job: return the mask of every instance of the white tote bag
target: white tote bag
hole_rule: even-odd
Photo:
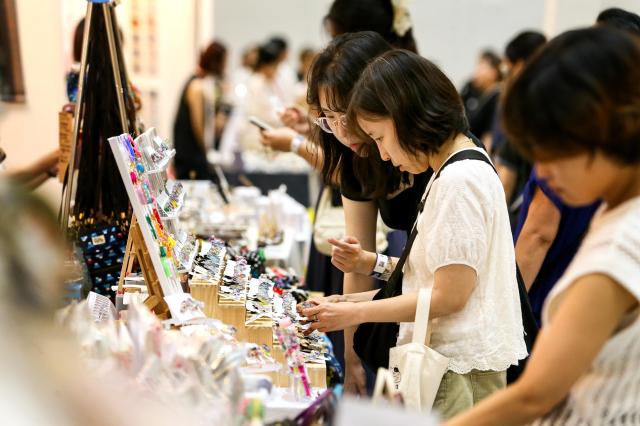
[[[432,408],[442,378],[448,369],[449,359],[427,346],[427,335],[429,319],[429,313],[431,298],[431,289],[419,289],[412,341],[407,344],[390,348],[389,369],[392,373],[398,389],[402,395],[406,407],[428,413]]]
[[[380,367],[377,373],[372,396],[372,402],[377,403],[387,400],[393,403],[398,402],[399,395],[392,373],[387,369]]]

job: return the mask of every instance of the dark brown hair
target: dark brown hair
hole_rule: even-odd
[[[598,16],[596,22],[599,25],[615,28],[626,31],[635,36],[640,36],[640,15],[618,8],[610,8],[602,11]]]
[[[367,30],[367,32],[349,33],[336,37],[316,58],[309,74],[307,101],[312,111],[321,116],[320,91],[324,89],[329,109],[338,112],[346,112],[353,89],[362,72],[370,61],[393,48],[378,34]],[[311,140],[322,147],[324,157],[322,175],[325,182],[329,184],[334,180],[337,171],[342,171],[343,166],[353,168],[354,174],[363,187],[363,196],[385,195],[396,188],[400,180],[400,172],[382,161],[377,153],[372,153],[364,158],[354,154],[350,149],[338,141],[334,135],[324,132],[319,127],[313,126]],[[388,191],[378,195],[371,192],[378,186],[370,183],[379,180],[382,187],[387,187]]]
[[[502,81],[503,77],[501,69],[501,59],[497,53],[490,49],[485,49],[487,50],[482,51],[480,55],[480,59],[485,61],[489,64],[496,74],[497,81]]]
[[[357,116],[375,120],[389,118],[393,121],[400,146],[405,151],[413,155],[420,153],[430,154],[437,152],[446,141],[459,133],[468,132],[468,125],[462,101],[454,85],[435,64],[416,54],[403,50],[394,50],[381,55],[368,66],[355,87],[349,108],[347,120],[351,132],[369,143],[369,147],[375,150],[370,137],[364,134],[357,122]]]
[[[609,157],[625,164],[640,163],[640,59],[640,46],[637,40],[619,30],[602,27],[596,27],[566,32],[549,42],[546,47],[537,53],[507,91],[503,111],[504,128],[509,137],[520,150],[530,158],[543,158],[569,156],[582,152],[602,152]]]
[[[199,67],[208,74],[221,79],[224,75],[224,70],[226,65],[227,53],[227,49],[224,44],[218,41],[214,41],[205,48],[202,52],[199,59]]]
[[[394,10],[391,0],[335,0],[332,4],[328,13],[325,19],[325,23],[330,23],[336,35],[347,33],[366,31],[373,31],[379,34],[394,47],[417,52],[417,47],[411,28],[402,37],[393,30]]]

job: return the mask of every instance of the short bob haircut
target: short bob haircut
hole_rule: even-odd
[[[336,37],[316,58],[309,73],[308,84],[307,101],[314,113],[321,115],[320,91],[324,89],[329,109],[339,113],[346,113],[356,82],[368,64],[377,57],[393,48],[378,33],[370,31],[355,33],[347,33]],[[344,167],[353,168],[353,173],[360,183],[363,191],[360,195],[375,198],[385,196],[395,190],[400,183],[401,175],[399,170],[382,161],[376,152],[362,157],[353,153],[351,149],[341,144],[333,134],[326,133],[313,125],[311,138],[313,142],[321,146],[324,156],[322,175],[325,183],[330,184],[341,174]]]
[[[469,128],[462,101],[454,85],[437,66],[425,58],[408,51],[397,50],[383,54],[369,65],[356,85],[349,109],[347,120],[352,132],[371,144],[371,138],[362,131],[357,122],[357,117],[373,120],[390,118],[394,124],[399,144],[403,150],[415,156],[419,153],[432,154],[437,152],[446,141],[460,133],[467,133]]]
[[[571,156],[586,152],[592,154],[599,151],[622,164],[640,163],[640,45],[636,39],[622,31],[603,27],[594,27],[566,32],[549,42],[547,46],[536,54],[520,75],[507,90],[503,111],[504,128],[510,139],[525,155],[535,160],[546,160]]]

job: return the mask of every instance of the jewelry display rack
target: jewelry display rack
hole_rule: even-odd
[[[118,33],[117,24],[113,18],[115,4],[109,0],[88,0],[83,37],[77,98],[73,121],[73,127],[69,157],[67,179],[66,183],[63,187],[62,202],[60,216],[61,229],[66,233],[68,229],[71,204],[74,193],[75,174],[77,152],[85,106],[84,101],[84,95],[90,39],[92,32],[92,21],[95,13],[103,13],[105,22],[109,51],[109,56],[114,78],[118,112],[123,133],[129,133],[129,128],[124,97],[124,87],[128,85],[127,75],[122,75],[120,71],[119,46],[115,38]]]

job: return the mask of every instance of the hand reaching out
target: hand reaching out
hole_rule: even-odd
[[[285,152],[290,152],[292,140],[298,133],[294,130],[288,127],[282,127],[275,129],[261,131],[261,139],[260,141],[263,146],[268,147],[276,151]]]
[[[340,240],[331,238],[327,240],[332,246],[332,264],[345,273],[357,272],[366,275],[371,274],[376,262],[376,254],[362,249],[360,243],[356,238],[347,236]]]
[[[289,107],[281,114],[280,118],[284,125],[303,135],[307,135],[310,131],[310,126],[307,115],[302,111],[296,107]]]

